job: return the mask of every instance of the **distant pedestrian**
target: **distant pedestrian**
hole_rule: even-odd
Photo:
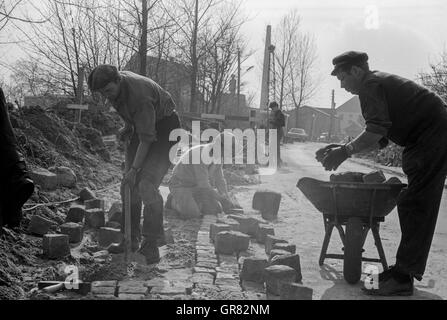
[[[285,125],[285,116],[281,110],[280,111],[279,106],[277,102],[274,101],[269,104],[269,107],[272,111],[272,113],[270,121],[270,128],[276,130],[277,132],[277,163],[278,167],[280,167],[282,163],[281,157],[280,148],[281,141],[284,135],[284,131],[283,129]]]

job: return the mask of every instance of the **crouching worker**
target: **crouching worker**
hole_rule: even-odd
[[[225,136],[229,139],[234,139],[234,135],[230,133],[220,133],[211,143],[193,147],[184,153],[174,168],[169,184],[170,194],[169,208],[173,209],[179,213],[185,219],[199,218],[204,215],[210,215],[219,213],[235,206],[231,201],[228,193],[226,181],[224,177],[222,164],[224,163],[225,155],[230,155],[233,150],[229,148],[225,149],[224,145]],[[194,157],[194,152],[200,155],[199,163],[193,163]],[[207,159],[211,160],[209,164],[204,162],[203,153]],[[222,152],[215,152],[218,148]]]
[[[0,196],[0,235],[2,232],[2,227],[7,226],[10,228],[19,228],[22,217],[22,206],[31,196],[34,190],[34,183],[29,177],[24,159],[20,155],[17,150],[17,143],[9,117],[5,97],[0,87]]]
[[[160,259],[158,246],[159,240],[164,238],[163,221],[163,199],[159,191],[159,187],[171,164],[169,157],[169,151],[176,142],[168,141],[171,131],[180,127],[179,119],[175,109],[175,104],[169,93],[151,79],[126,71],[118,71],[115,66],[107,65],[100,65],[90,73],[88,83],[91,91],[97,91],[107,98],[125,122],[125,126],[120,133],[121,140],[127,141],[126,158],[126,168],[129,168],[122,181],[121,195],[124,204],[124,186],[128,185],[131,190],[131,233],[132,251],[138,251],[145,256],[148,264],[157,263]],[[112,253],[121,253],[125,251],[125,241],[119,244],[113,244],[107,249]],[[144,238],[140,246],[140,223],[142,204],[144,204],[142,234]],[[120,230],[124,233],[124,214]]]

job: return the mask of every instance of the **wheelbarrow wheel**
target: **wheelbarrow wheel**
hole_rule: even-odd
[[[351,284],[356,284],[360,280],[361,276],[362,257],[363,243],[363,226],[361,218],[353,217],[348,220],[346,225],[346,229],[344,255],[344,264],[343,271],[344,277],[347,282]]]

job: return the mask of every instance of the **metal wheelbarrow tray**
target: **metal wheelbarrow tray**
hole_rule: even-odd
[[[324,264],[325,258],[344,259],[343,271],[345,280],[354,285],[360,280],[362,261],[382,263],[383,268],[387,269],[387,264],[379,233],[380,223],[396,206],[397,198],[405,184],[374,184],[343,182],[326,182],[311,178],[303,178],[298,181],[297,186],[307,198],[323,215],[325,230],[325,236],[319,262],[320,266]],[[363,246],[370,228],[373,235],[380,259],[362,258]],[[330,238],[334,227],[338,230],[344,246],[344,254],[327,254]]]

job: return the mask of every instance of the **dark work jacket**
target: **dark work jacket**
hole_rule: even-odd
[[[382,135],[399,145],[404,146],[415,143],[430,127],[435,126],[443,127],[447,130],[447,107],[442,99],[436,94],[424,87],[410,80],[394,75],[378,71],[374,71],[365,76],[359,95],[363,117],[365,118],[367,131]]]
[[[285,126],[285,117],[281,110],[277,110],[272,116],[273,116],[273,118],[270,122],[270,125],[271,123],[273,129],[280,129]]]
[[[5,99],[4,94],[0,87],[0,176],[5,173],[4,171],[8,170],[12,166],[19,161],[19,156],[16,150],[16,140],[11,123],[9,117]]]
[[[118,113],[128,125],[133,127],[140,141],[151,143],[157,140],[156,123],[162,119],[169,116],[175,112],[175,104],[170,94],[155,82],[149,78],[127,71],[121,71],[120,94],[116,101],[111,101]]]

